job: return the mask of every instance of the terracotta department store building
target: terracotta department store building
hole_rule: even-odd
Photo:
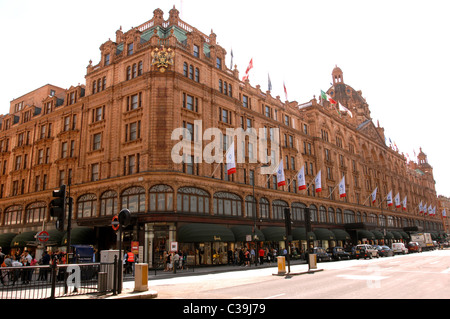
[[[72,244],[93,244],[99,251],[116,247],[117,237],[111,226],[112,217],[125,207],[132,212],[132,223],[124,231],[125,248],[133,241],[138,242],[141,262],[156,263],[174,240],[194,263],[211,263],[214,252],[219,253],[226,262],[226,251],[248,244],[255,232],[258,245],[283,248],[284,242],[284,207],[290,207],[293,224],[293,247],[304,249],[309,235],[316,246],[328,247],[365,241],[378,242],[408,241],[408,229],[431,231],[437,239],[444,233],[441,217],[419,215],[419,203],[436,206],[437,201],[433,171],[422,150],[414,163],[386,144],[383,127],[373,124],[368,104],[361,94],[343,81],[343,72],[337,67],[331,71],[333,84],[326,93],[352,112],[337,112],[336,106],[320,98],[301,104],[281,100],[241,79],[238,70],[226,67],[226,50],[216,43],[216,34],[205,34],[180,19],[174,7],[165,21],[161,9],[155,10],[152,20],[125,32],[117,30],[115,41],[109,40],[100,46],[100,63],[87,65],[86,84],[65,89],[48,84],[11,101],[10,113],[0,117],[0,246],[10,250],[37,247],[34,235],[44,227],[51,235],[46,247],[64,248],[64,232],[57,231],[48,210],[53,191],[63,184],[70,185],[70,195],[74,201],[72,225]],[[271,143],[273,129],[279,128],[279,144],[287,185],[277,189],[276,175],[260,175],[261,163],[249,163],[253,150],[249,142],[244,144],[246,162],[237,164],[237,172],[228,177],[224,163],[195,163],[195,158],[189,163],[175,163],[170,155],[179,138],[171,139],[175,128],[185,128],[192,133],[192,147],[205,148],[211,141],[205,139],[195,146],[199,136],[212,126],[225,132],[226,128],[263,129],[264,136],[257,136]],[[385,198],[389,191],[407,198],[407,210],[387,205]],[[296,182],[296,174],[303,165],[308,189],[299,191]],[[313,233],[305,234],[304,207],[311,208]],[[345,175],[347,196],[340,199],[336,187]],[[323,191],[315,193],[314,177],[321,170]],[[373,205],[369,197],[377,186],[377,200]],[[225,153],[228,144],[222,140],[219,152]]]

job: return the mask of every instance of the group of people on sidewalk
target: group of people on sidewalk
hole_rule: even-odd
[[[234,252],[230,249],[228,252],[228,265],[250,266],[252,264],[260,264],[275,262],[278,255],[278,252],[276,248],[261,247],[258,249],[243,247],[239,248],[235,248]],[[287,250],[282,248],[280,256],[287,256]]]
[[[186,262],[186,253],[182,253],[184,252],[180,250],[173,253],[167,252],[169,251],[164,251],[163,255],[164,265],[164,271],[171,271],[175,268],[175,269],[179,269],[181,270],[185,268]]]

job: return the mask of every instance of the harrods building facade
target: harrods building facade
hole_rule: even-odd
[[[440,215],[420,216],[418,208],[420,202],[436,205],[437,201],[432,168],[421,150],[416,162],[408,162],[403,155],[386,144],[383,128],[372,122],[368,105],[362,94],[344,82],[342,71],[337,67],[332,70],[333,84],[326,93],[349,108],[353,115],[339,111],[327,101],[314,98],[306,103],[285,102],[240,79],[238,70],[226,67],[226,50],[217,44],[215,33],[205,34],[180,19],[174,7],[165,21],[161,9],[156,9],[151,20],[126,32],[117,30],[115,41],[109,40],[100,46],[100,62],[95,65],[89,62],[84,84],[65,89],[48,84],[11,101],[10,113],[0,117],[0,233],[3,245],[8,246],[7,235],[34,234],[43,228],[59,239],[49,241],[48,245],[65,246],[58,241],[65,235],[56,230],[48,209],[53,190],[63,184],[70,185],[70,195],[74,200],[72,223],[73,243],[93,244],[98,250],[116,248],[117,237],[111,226],[111,219],[124,207],[132,212],[132,224],[125,229],[125,247],[135,240],[142,247],[140,261],[155,263],[173,240],[198,263],[210,263],[212,254],[248,244],[248,234],[256,233],[258,245],[282,245],[284,226],[283,208],[290,206],[294,232],[293,245],[301,250],[305,244],[304,207],[311,207],[313,232],[309,235],[316,245],[335,246],[363,240],[406,241],[405,229],[415,227],[438,234],[444,231]],[[263,128],[270,145],[272,129],[280,129],[280,150],[284,165],[287,185],[277,189],[276,175],[260,175],[261,163],[250,163],[252,147],[244,143],[246,162],[237,164],[237,172],[228,177],[224,163],[197,163],[193,156],[190,163],[175,163],[171,157],[172,148],[178,141],[171,138],[175,128],[185,128],[192,132],[193,145],[209,126],[224,131],[228,128]],[[408,197],[406,211],[380,202],[391,191]],[[296,184],[296,173],[304,165],[308,189],[299,191]],[[341,199],[334,188],[345,175],[347,196]],[[322,173],[322,192],[315,193],[314,178],[319,169]],[[13,241],[9,246],[33,246],[33,237],[21,244]],[[373,205],[368,197],[378,187],[377,201]],[[226,153],[227,143],[224,138],[220,152]],[[212,141],[203,140],[199,146],[203,148]],[[198,253],[204,254],[201,262]]]

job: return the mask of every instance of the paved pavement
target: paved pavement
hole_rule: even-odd
[[[149,270],[148,277],[150,287],[151,285],[151,281],[156,280],[181,277],[184,276],[196,276],[201,275],[243,270],[267,268],[274,268],[274,273],[277,273],[278,269],[278,265],[275,261],[271,263],[267,263],[249,266],[227,265],[221,265],[199,266],[192,268],[168,272]],[[80,295],[64,297],[57,299],[150,299],[158,297],[158,291],[150,289],[146,291],[138,292],[140,291],[134,291],[135,284],[131,284],[132,288],[126,288],[130,286],[130,282],[134,282],[134,276],[131,274],[125,274],[123,288],[120,294],[113,295],[111,292],[105,293],[98,293],[86,295]],[[306,264],[305,260],[291,260],[290,265]],[[286,272],[289,268],[286,261]]]

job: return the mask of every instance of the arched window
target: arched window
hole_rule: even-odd
[[[338,224],[342,224],[342,210],[338,208],[336,210],[336,223]]]
[[[310,212],[311,220],[312,222],[316,222],[317,224],[318,220],[317,211],[317,207],[314,205],[310,205]]]
[[[214,215],[237,216],[242,216],[242,199],[237,195],[232,193],[224,192],[218,192],[214,194]]]
[[[355,213],[353,211],[349,210],[344,210],[344,223],[354,223],[355,221]]]
[[[287,202],[280,200],[274,200],[272,204],[272,219],[279,220],[285,219],[284,218],[284,208],[285,208],[289,207],[287,203]]]
[[[118,198],[117,193],[114,191],[110,190],[105,192],[101,195],[100,202],[100,216],[112,216],[118,214],[118,201],[117,203]]]
[[[372,214],[369,215],[368,219],[368,223],[375,224],[376,226],[377,222],[377,217],[376,215],[372,213]]]
[[[327,222],[326,209],[324,206],[320,206],[319,211],[319,219],[320,223],[325,223]]]
[[[303,221],[305,220],[304,215],[305,217],[305,211],[306,205],[302,203],[298,202],[294,202],[291,206],[291,218],[292,220]]]
[[[386,217],[383,215],[379,215],[379,219],[378,217],[379,222],[378,226],[381,227],[385,227],[386,225]]]
[[[92,194],[86,194],[79,197],[78,202],[78,218],[87,218],[96,217],[96,202],[97,200],[96,195]]]
[[[26,216],[25,223],[38,223],[44,221],[47,209],[47,204],[44,202],[36,202],[27,206],[26,211]]]
[[[151,187],[149,191],[150,201],[150,211],[157,211],[161,212],[166,211],[173,211],[173,195],[174,191],[170,186],[161,184],[159,185],[155,185]]]
[[[4,224],[5,225],[14,225],[21,224],[22,220],[22,206],[20,205],[9,206],[5,211]]]
[[[199,69],[197,68],[195,68],[195,81],[198,82],[199,82]]]
[[[192,65],[190,65],[189,68],[189,77],[190,79],[194,79],[194,69]]]
[[[256,216],[256,203],[257,203],[254,197],[252,196],[247,196],[245,199],[245,209],[246,217],[251,218],[255,216]]]
[[[145,212],[145,188],[138,186],[128,188],[123,191],[121,195],[122,209],[126,208],[132,213],[141,213]]]
[[[329,207],[328,210],[328,221],[330,224],[334,224],[335,222],[335,212],[333,208],[331,207]]]
[[[265,198],[261,198],[259,202],[260,214],[260,218],[264,219],[268,219],[269,217],[269,201]]]
[[[183,68],[183,74],[186,78],[188,75],[188,64],[185,62],[184,61]]]
[[[201,189],[193,187],[180,187],[177,192],[177,212],[196,213],[200,213],[209,214],[209,201],[210,195],[205,191]]]

